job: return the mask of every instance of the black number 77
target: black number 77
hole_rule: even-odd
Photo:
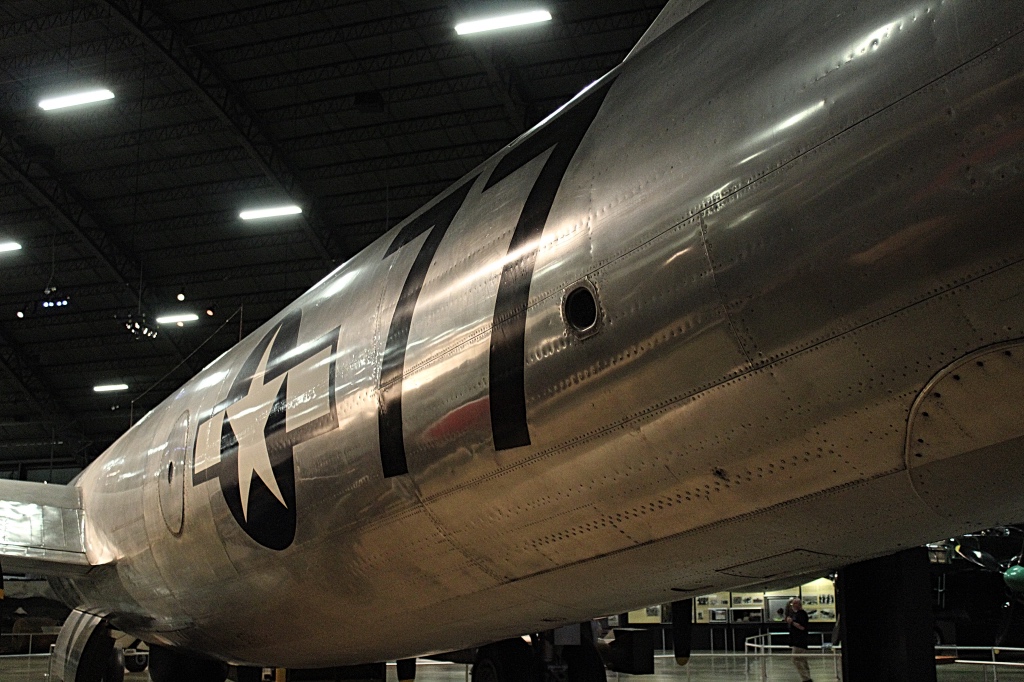
[[[547,151],[551,152],[525,202],[508,249],[508,255],[519,254],[503,266],[494,313],[489,366],[490,410],[493,443],[497,451],[530,445],[525,392],[525,328],[529,295],[540,239],[562,180],[585,135],[596,117],[611,84],[611,80],[586,95],[582,100],[506,154],[495,168],[484,187],[486,191]],[[441,242],[477,177],[467,180],[443,200],[405,226],[396,237],[385,254],[386,258],[428,230],[429,235],[422,245],[404,284],[390,326],[383,357],[379,388],[379,428],[381,461],[385,478],[408,473],[402,421],[402,383],[405,357],[413,314],[429,267]]]

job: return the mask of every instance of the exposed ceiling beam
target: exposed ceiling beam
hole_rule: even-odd
[[[221,76],[218,69],[197,49],[189,46],[189,40],[177,26],[142,0],[101,0],[113,10],[112,14],[122,20],[129,30],[139,37],[169,64],[173,65],[222,121],[232,129],[239,144],[246,150],[268,178],[287,196],[304,207],[305,211],[299,218],[320,258],[329,269],[335,262],[330,247],[330,233],[319,223],[312,197],[305,193],[280,148],[262,129],[244,98],[234,91],[228,80]]]
[[[221,131],[223,127],[219,119],[211,118],[209,119],[192,121],[166,126],[161,125],[144,130],[125,131],[116,134],[74,141],[65,141],[61,146],[61,153],[68,156],[85,155],[136,146],[143,140],[148,144],[157,144],[213,135]]]
[[[318,78],[325,80],[334,80],[385,73],[411,66],[440,63],[448,60],[468,57],[468,50],[455,43],[446,43],[393,51],[365,57],[353,52],[353,60],[307,69],[296,69],[274,74],[280,76],[287,74],[293,77],[303,73],[303,79]],[[277,54],[291,54],[307,48],[289,46],[298,42],[299,37],[271,43],[260,43],[235,50],[230,50],[217,55],[234,64],[249,58],[267,57]],[[344,29],[336,29],[326,34],[329,45],[346,44],[349,40]]]
[[[486,74],[479,73],[449,78],[441,75],[424,80],[397,85],[381,89],[389,106],[400,102],[408,103],[413,101],[460,94],[488,88],[489,84]],[[349,112],[353,110],[353,99],[349,97],[339,97],[332,95],[318,101],[307,99],[296,104],[269,109],[262,114],[264,119],[270,121],[289,121],[294,117],[318,116],[329,113]],[[297,85],[322,83],[324,77],[331,78],[327,74],[336,69],[332,66],[317,68],[292,74],[275,74],[247,80],[247,87],[263,93],[280,88],[293,88]],[[358,86],[353,83],[353,90]]]
[[[108,17],[109,9],[86,2],[83,6],[59,13],[37,17],[33,17],[23,21],[0,26],[0,40],[27,35],[37,35],[42,32],[71,25],[75,25]]]
[[[124,296],[133,307],[141,300],[144,308],[152,308],[150,296],[145,289],[140,289],[141,269],[134,256],[116,242],[84,205],[75,192],[66,186],[59,177],[47,166],[30,158],[11,137],[4,128],[0,128],[0,171],[19,182],[30,199],[38,205],[49,209],[51,217],[61,227],[77,236],[98,262],[124,289]],[[164,339],[163,343],[192,374],[196,371],[190,366],[186,357],[170,340]]]
[[[151,207],[161,203],[186,201],[223,194],[232,195],[245,195],[249,193],[263,194],[274,186],[273,180],[261,175],[255,175],[251,177],[245,177],[201,183],[202,182],[182,180],[186,184],[143,192],[136,194],[139,204]],[[97,205],[108,205],[112,210],[124,204],[123,196],[113,194],[105,197],[98,197],[94,200]]]
[[[496,105],[487,107],[435,114],[401,120],[390,121],[352,128],[346,128],[294,138],[291,142],[291,147],[304,151],[328,147],[352,145],[362,142],[408,137],[457,128],[483,126],[503,120],[504,116],[502,109]]]
[[[78,43],[42,52],[15,54],[0,61],[0,69],[16,76],[36,69],[77,62],[93,57],[108,55],[113,52],[130,50],[138,45],[139,41],[136,37],[127,35],[107,36],[93,41]]]
[[[0,373],[23,394],[26,400],[53,431],[70,440],[78,442],[80,447],[88,445],[90,441],[80,429],[73,415],[54,395],[48,384],[34,368],[19,347],[4,334],[0,332]]]
[[[242,26],[250,26],[282,19],[293,20],[298,16],[332,10],[338,7],[338,0],[285,0],[248,7],[243,6],[209,16],[202,17],[188,22],[188,28],[195,33],[207,33],[223,31]],[[384,18],[375,17],[367,21],[355,22],[338,28],[342,33],[332,33],[331,38],[335,41],[356,41],[383,35],[392,35],[416,26],[433,25],[445,21],[448,16],[448,9],[442,6],[408,14],[398,14]],[[313,36],[312,41],[302,47],[315,47],[325,45]]]
[[[198,94],[190,89],[135,99],[120,96],[108,107],[96,107],[79,110],[75,116],[76,124],[83,127],[109,122],[113,118],[138,121],[140,112],[161,112],[165,114],[174,109],[201,107],[202,102]],[[36,136],[43,133],[52,126],[52,121],[33,109],[34,115],[19,122],[19,132]],[[120,148],[135,146],[140,136],[148,142],[155,130],[141,130],[134,128],[117,133],[116,138],[130,137],[128,142],[120,144]],[[158,63],[144,73],[147,79],[159,79],[164,75],[173,77],[172,69],[164,64]],[[60,152],[65,156],[75,151],[78,145],[92,142],[92,138],[63,140]],[[204,134],[221,132],[224,126],[219,120],[209,119],[217,126],[208,126]],[[113,87],[119,91],[118,82],[131,82],[124,78],[109,81]],[[28,99],[29,92],[22,91],[23,98]],[[142,77],[144,69],[139,68],[138,76]],[[161,75],[160,70],[169,72]]]
[[[104,80],[120,91],[122,84],[136,85],[144,76],[147,80],[156,80],[166,77],[172,77],[178,72],[170,66],[154,59],[140,64],[138,59],[133,59],[127,68],[119,68],[117,63],[104,73]],[[25,82],[19,82],[13,73],[8,75],[3,82],[7,86],[0,90],[0,102],[6,110],[39,113],[37,107],[39,94],[33,87],[25,87]],[[45,126],[47,120],[45,116],[38,115],[25,120],[25,127]],[[76,120],[94,120],[104,115],[95,110],[88,113],[84,110],[76,116]],[[114,100],[113,107],[122,107],[124,103]]]
[[[452,162],[464,162],[468,167],[455,176],[453,181],[500,149],[508,140],[496,140],[463,144],[449,144],[442,147],[404,154],[397,157],[391,156],[378,156],[356,160],[342,166],[335,164],[327,164],[306,170],[307,177],[317,180],[336,179],[353,176],[364,176],[368,174],[389,171],[409,172],[416,167],[425,170],[431,175],[435,175],[439,165]]]
[[[497,47],[477,37],[460,38],[469,48],[480,68],[486,73],[491,90],[497,101],[505,111],[515,135],[519,135],[529,127],[533,113],[530,100],[512,59],[500,51]],[[452,2],[453,16],[450,24],[454,25],[454,14],[468,15],[463,2]]]
[[[215,149],[189,154],[156,158],[138,163],[133,162],[112,166],[91,169],[67,176],[73,180],[100,174],[107,180],[133,179],[150,175],[183,171],[198,168],[202,168],[239,161],[244,161],[247,157],[245,151],[236,146],[223,149]]]

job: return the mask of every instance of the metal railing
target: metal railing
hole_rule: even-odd
[[[747,656],[746,669],[749,674],[752,659],[760,662],[761,678],[764,682],[768,680],[768,659],[772,656],[787,656],[793,658],[812,658],[819,659],[827,657],[832,659],[835,680],[840,680],[840,658],[841,646],[833,646],[830,641],[825,640],[826,636],[831,637],[831,633],[809,633],[809,635],[817,635],[821,638],[819,644],[811,645],[807,654],[800,654],[792,653],[791,647],[787,644],[775,644],[772,639],[780,637],[788,640],[789,634],[784,632],[769,632],[745,638],[745,656]]]
[[[991,671],[993,682],[998,682],[1000,668],[1024,668],[1024,648],[1010,647],[992,647],[945,645],[936,645],[936,652],[947,651],[952,651],[956,663],[983,667],[986,681]],[[997,660],[999,654],[1015,654],[1022,661],[1003,661]],[[981,658],[962,658],[961,652],[973,652],[980,654]]]
[[[7,656],[48,656],[50,644],[56,639],[56,635],[51,633],[0,633],[0,655]]]
[[[937,645],[935,649],[937,654],[944,652],[953,652],[954,663],[971,666],[980,666],[984,668],[984,679],[988,681],[990,671],[994,682],[999,682],[999,669],[1024,669],[1024,648],[944,645]],[[750,672],[750,660],[760,659],[762,680],[767,680],[767,661],[769,656],[804,656],[810,658],[819,658],[831,655],[836,680],[840,680],[840,660],[841,646],[833,646],[825,640],[826,633],[810,633],[821,635],[821,644],[810,647],[811,653],[805,654],[792,654],[789,645],[773,643],[774,637],[788,637],[787,633],[778,632],[758,635],[745,638],[745,653],[749,656],[746,671]],[[1019,657],[1020,661],[997,660],[1001,654],[1010,654]],[[978,658],[964,658],[962,654],[977,654]]]

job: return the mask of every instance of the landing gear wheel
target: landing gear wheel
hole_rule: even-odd
[[[129,673],[137,673],[145,671],[149,663],[148,655],[144,653],[137,653],[125,656],[125,666]]]
[[[563,648],[562,657],[568,666],[567,676],[568,682],[606,682],[607,678],[604,664],[595,645],[592,641],[584,640],[580,646],[567,646]]]
[[[124,653],[122,649],[115,647],[110,654],[105,672],[103,678],[103,682],[123,682],[124,678],[125,668]]]
[[[150,650],[149,661],[149,672],[152,682],[182,682],[186,680],[190,682],[224,682],[227,678],[227,665],[215,660],[200,657],[162,647],[152,646]]]
[[[472,682],[535,682],[537,677],[534,672],[534,660],[531,648],[521,639],[510,639],[483,647],[478,652],[476,661],[472,668]]]

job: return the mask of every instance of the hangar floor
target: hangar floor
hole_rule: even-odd
[[[760,680],[775,682],[797,682],[798,678],[788,657],[784,656],[771,656],[766,660],[763,673],[761,660],[724,654],[720,655],[696,655],[686,668],[677,667],[670,658],[657,658],[656,663],[656,674],[652,677],[637,678],[637,682],[756,682]],[[981,682],[992,679],[1002,682],[1024,682],[1024,668],[1000,668],[996,679],[988,667],[962,664],[938,667],[938,682]],[[47,660],[45,656],[33,657],[0,657],[0,679],[4,682],[46,682]],[[418,671],[417,682],[468,682],[466,666],[445,664],[422,666]],[[832,657],[811,658],[810,667],[813,678],[819,682],[837,680]],[[125,681],[144,682],[150,680],[147,673],[125,675]],[[630,676],[609,673],[609,682],[627,682]],[[388,667],[388,682],[396,682],[394,667]]]

